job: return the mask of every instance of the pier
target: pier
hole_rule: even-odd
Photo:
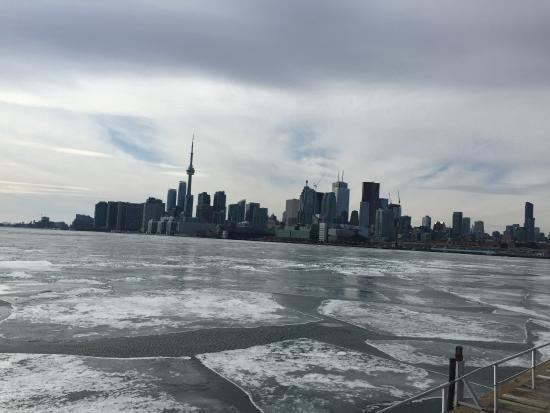
[[[450,359],[449,368],[449,381],[405,400],[398,402],[377,412],[382,413],[402,411],[408,405],[433,396],[439,393],[441,401],[440,413],[477,413],[481,412],[504,413],[550,413],[550,360],[546,360],[537,364],[537,353],[543,348],[550,348],[550,343],[546,343],[499,360],[490,365],[479,368],[464,375],[464,360],[461,347],[456,348],[455,357]],[[502,377],[498,368],[510,361],[527,355],[531,355],[531,366],[509,377]],[[489,369],[493,371],[493,381],[492,386],[484,385],[474,382],[476,374]],[[473,391],[473,386],[485,388],[484,394],[480,396]]]

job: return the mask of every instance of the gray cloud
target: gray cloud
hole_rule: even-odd
[[[47,66],[93,71],[97,70],[154,72],[183,74],[197,72],[234,80],[276,86],[317,85],[327,82],[419,83],[455,86],[547,85],[550,77],[550,5],[543,1],[516,2],[512,0],[466,1],[424,0],[409,2],[391,0],[334,2],[326,0],[290,1],[244,0],[232,2],[218,0],[189,2],[124,0],[91,2],[62,0],[31,2],[4,1],[0,18],[0,45],[5,52],[2,57],[3,71],[13,70],[18,72],[33,60]]]

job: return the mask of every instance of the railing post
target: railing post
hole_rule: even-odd
[[[463,346],[456,346],[455,350],[456,370],[456,375],[455,373],[456,378],[461,378],[464,374],[464,367]],[[455,407],[459,405],[459,403],[463,400],[464,396],[464,383],[461,379],[455,383],[455,404],[454,402]]]
[[[454,407],[455,385],[453,384],[448,386],[447,405],[447,410],[445,411],[452,411]],[[456,377],[456,359],[454,358],[450,358],[449,361],[449,383],[454,381]]]
[[[497,413],[498,411],[498,384],[497,369],[498,365],[496,363],[493,367],[494,378],[493,379],[493,393],[494,391],[493,398],[494,407],[493,409],[493,413]]]
[[[448,388],[447,387],[443,387],[442,389],[441,402],[441,413],[446,413],[448,412],[447,407],[447,399],[448,395],[447,392]]]
[[[531,355],[531,388],[534,389],[535,389],[536,385],[535,384],[535,379],[536,371],[535,373],[536,363],[536,351],[534,350],[532,350]]]

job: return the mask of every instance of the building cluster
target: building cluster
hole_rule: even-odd
[[[363,182],[361,188],[361,200],[356,209],[350,209],[350,188],[344,180],[344,173],[340,173],[329,192],[317,191],[317,185],[310,186],[307,180],[298,198],[287,199],[282,222],[278,222],[274,215],[269,216],[267,208],[261,207],[260,203],[243,200],[227,205],[226,192],[219,190],[212,196],[205,192],[198,193],[196,205],[192,194],[194,145],[194,140],[191,146],[190,162],[187,171],[187,181],[180,181],[177,188],[168,188],[166,201],[150,197],[142,203],[111,201],[101,201],[96,204],[94,218],[78,214],[70,227],[75,230],[90,230],[112,232],[141,232],[151,234],[205,236],[225,236],[235,238],[273,237],[281,239],[304,240],[316,242],[342,242],[346,243],[415,241],[428,242],[450,241],[463,242],[477,242],[489,240],[507,242],[539,242],[548,240],[535,224],[533,203],[525,203],[525,216],[523,225],[517,224],[507,226],[503,233],[494,232],[490,235],[486,233],[483,221],[474,221],[459,211],[453,213],[450,227],[441,221],[433,223],[430,216],[423,217],[420,226],[413,227],[411,216],[403,214],[400,195],[396,203],[392,202],[391,195],[387,198],[380,197],[380,182]],[[49,223],[40,221],[32,224],[38,227],[53,226]]]
[[[243,237],[267,235],[269,226],[273,226],[273,218],[269,219],[267,208],[262,208],[259,203],[242,200],[234,204],[227,205],[227,198],[224,191],[218,191],[212,196],[205,192],[199,193],[194,213],[194,197],[192,193],[192,182],[195,171],[193,164],[194,146],[194,141],[191,147],[190,163],[187,172],[187,181],[180,181],[178,187],[168,189],[166,203],[159,199],[150,197],[143,203],[131,203],[127,202],[103,201],[96,203],[91,229],[98,231],[119,232],[141,232],[151,234],[174,235],[178,234],[202,236],[219,235],[226,231]]]

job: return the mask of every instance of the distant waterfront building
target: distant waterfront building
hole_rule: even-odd
[[[251,223],[254,228],[259,230],[263,230],[267,229],[268,221],[268,209],[266,208],[259,207],[258,203],[258,207],[254,209]]]
[[[389,203],[391,204],[388,205],[388,209],[392,210],[394,215],[395,220],[396,219],[398,219],[401,217],[402,213],[402,209],[400,204]]]
[[[177,202],[177,206],[178,210],[183,211],[184,211],[186,194],[187,190],[187,185],[185,181],[180,181],[178,185]]]
[[[196,210],[196,217],[200,222],[205,223],[212,223],[213,217],[213,208],[210,204],[211,198],[209,194],[205,192],[203,192],[198,195]]]
[[[361,202],[360,205],[358,226],[362,228],[368,229],[370,227],[371,223],[370,219],[371,215],[370,210],[370,206],[369,202]]]
[[[473,232],[476,234],[484,234],[485,232],[484,226],[484,222],[482,221],[475,221],[474,223]]]
[[[299,223],[303,225],[311,225],[313,221],[313,217],[316,211],[317,207],[317,196],[316,191],[308,186],[307,180],[305,185],[300,196],[300,204],[299,219]]]
[[[319,236],[318,241],[323,243],[327,242],[328,238],[328,230],[329,226],[328,223],[322,222],[319,225]]]
[[[117,209],[116,231],[132,232],[136,232],[141,230],[143,225],[143,221],[144,203],[139,204],[124,202],[118,202]]]
[[[101,231],[106,229],[107,223],[107,211],[108,205],[106,201],[102,201],[95,204],[94,217],[94,229],[97,231]]]
[[[228,221],[231,223],[237,224],[243,220],[244,210],[244,208],[241,208],[241,204],[239,203],[235,203],[237,204],[230,204],[228,207]]]
[[[362,194],[361,203],[368,203],[368,223],[373,226],[376,218],[376,212],[379,207],[380,184],[375,182],[363,182],[362,187]]]
[[[107,208],[106,229],[107,231],[116,230],[116,226],[118,215],[118,204],[120,203],[113,201],[109,201],[107,204]]]
[[[424,216],[422,219],[422,227],[429,230],[431,229],[431,217],[429,216]]]
[[[463,213],[461,212],[453,212],[452,221],[452,238],[456,238],[455,239],[460,237],[462,233],[463,217]]]
[[[359,213],[357,210],[353,210],[350,215],[350,217],[349,224],[353,226],[359,226]],[[367,214],[368,216],[368,213]]]
[[[469,217],[463,217],[462,222],[462,227],[461,234],[464,235],[469,235],[471,232],[471,218]]]
[[[285,215],[284,219],[287,226],[295,226],[298,224],[298,220],[300,205],[300,199],[290,199],[286,200],[285,211]]]
[[[379,202],[378,207],[380,209],[389,209],[389,200],[386,198],[379,198]]]
[[[349,212],[349,203],[350,191],[347,183],[343,181],[343,172],[342,174],[342,178],[338,177],[338,181],[332,184],[332,191],[335,195],[336,203],[336,221],[339,223],[346,224],[348,220]]]
[[[375,237],[380,240],[390,241],[395,239],[395,221],[393,211],[386,209],[379,208],[376,212],[375,231]]]
[[[250,202],[245,205],[245,217],[244,221],[246,221],[253,224],[255,211],[259,208],[260,208],[260,204],[255,202]]]
[[[326,223],[330,224],[335,222],[337,217],[337,207],[336,196],[334,192],[329,192],[324,194],[322,200],[321,204],[320,221]]]
[[[177,190],[175,189],[169,189],[167,194],[167,198],[166,207],[167,211],[175,211],[177,203]]]
[[[213,223],[220,225],[225,223],[226,217],[226,211],[227,213],[226,204],[226,195],[224,191],[218,191],[214,193],[213,206]]]
[[[92,231],[94,228],[94,219],[88,215],[76,214],[76,216],[72,223],[70,227],[72,230],[79,231]]]
[[[405,216],[400,216],[397,220],[397,221],[399,225],[399,234],[400,234],[405,238],[406,238],[410,235],[412,228],[412,218],[409,216],[403,215]],[[394,220],[395,222],[395,217]]]
[[[525,205],[524,215],[525,215],[524,223],[524,227],[525,241],[530,242],[535,242],[535,226],[534,209],[534,205],[530,202],[526,202]]]
[[[142,231],[145,232],[147,229],[149,221],[152,220],[158,221],[165,212],[165,205],[162,200],[151,197],[146,200],[146,201],[143,205]]]

